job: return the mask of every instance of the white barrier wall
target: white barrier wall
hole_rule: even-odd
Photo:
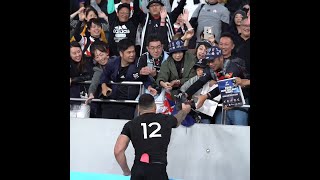
[[[250,180],[250,126],[241,126],[196,124],[189,128],[180,126],[172,131],[171,140],[168,149],[168,162],[167,171],[170,178],[189,180]],[[113,150],[116,140],[127,120],[95,119],[84,119],[70,118],[70,170],[78,172],[89,172],[115,174],[123,174],[114,157]],[[130,143],[126,152],[128,164],[131,169],[134,158],[134,150],[132,144]]]

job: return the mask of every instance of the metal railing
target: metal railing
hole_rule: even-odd
[[[111,81],[110,84],[125,85],[139,85],[140,87],[139,93],[138,97],[145,93],[144,92],[143,82],[137,81],[129,81],[115,82]],[[106,99],[92,99],[91,102],[107,102],[124,103],[138,103],[138,100],[124,100]],[[224,108],[222,108],[222,124],[226,124],[226,114],[227,110],[224,110]],[[70,100],[75,101],[86,101],[87,98],[70,98]],[[79,82],[82,84],[91,84],[91,81],[85,81],[83,82]],[[246,104],[239,107],[250,108],[250,105]],[[223,104],[218,104],[219,107],[223,107]],[[159,104],[159,102],[155,102],[158,104]]]
[[[144,92],[143,82],[137,81],[129,81],[115,82],[111,81],[110,84],[121,85],[138,85],[140,86],[139,93],[138,97],[139,96],[145,93]],[[124,103],[138,103],[138,100],[124,100],[106,99],[98,99],[96,98],[91,100],[93,102],[107,102]],[[86,98],[70,98],[70,100],[75,101],[85,101],[88,99]],[[83,82],[79,82],[82,84],[91,84],[91,81],[85,81]]]
[[[221,123],[222,124],[226,125],[226,116],[227,110],[226,110],[223,108],[223,104],[218,104],[219,107],[222,107],[222,110]],[[245,104],[241,106],[238,107],[250,108],[250,105],[246,104]]]

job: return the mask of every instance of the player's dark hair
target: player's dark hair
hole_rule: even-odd
[[[140,108],[145,109],[149,109],[153,108],[153,107],[155,103],[154,97],[152,95],[148,94],[144,94],[140,96],[138,105],[139,105]]]

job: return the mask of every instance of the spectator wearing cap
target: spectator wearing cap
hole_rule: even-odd
[[[140,9],[139,6],[139,0],[135,0],[133,5],[134,7],[134,12],[131,18],[129,18],[130,14],[130,5],[126,3],[120,4],[118,7],[118,12],[113,11],[112,13],[108,15],[109,19],[110,29],[110,34],[108,39],[110,44],[110,54],[111,56],[115,55],[117,56],[119,55],[119,51],[117,50],[117,46],[119,41],[126,38],[132,40],[135,44],[138,24],[144,21],[143,20],[144,15]]]
[[[169,91],[171,90],[171,94],[172,96],[178,94],[178,89],[188,80],[196,75],[195,69],[193,67],[196,61],[196,59],[194,55],[189,52],[187,52],[187,48],[184,46],[184,42],[181,40],[174,40],[170,42],[169,47],[169,56],[167,60],[161,65],[160,72],[156,81],[157,85]]]
[[[161,1],[164,5],[164,6],[166,9],[168,13],[170,13],[172,8],[171,6],[171,2],[170,1],[172,0],[161,0]],[[141,9],[142,7],[143,12],[147,13],[148,11],[149,13],[149,9],[147,8],[149,1],[147,0],[142,0],[141,5],[142,3],[141,7],[142,5]]]
[[[239,70],[238,65],[230,60],[225,60],[223,56],[222,51],[219,47],[215,46],[209,48],[205,57],[208,63],[209,68],[206,68],[204,72],[205,74],[189,87],[185,92],[188,99],[191,99],[193,94],[197,92],[201,88],[209,81],[212,80],[216,81],[229,78],[236,77],[244,78],[244,74]],[[248,114],[246,109],[240,108],[234,108],[227,111],[227,124],[238,125],[248,125]],[[198,104],[197,108],[201,107],[206,99],[212,99],[220,94],[218,86],[208,93],[203,95],[198,96]],[[216,117],[215,124],[221,124],[221,110]]]
[[[173,25],[176,21],[178,17],[183,11],[184,5],[186,4],[186,0],[181,0],[178,5],[172,12],[168,13],[167,12],[162,1],[160,0],[149,0],[148,6],[149,12],[145,14],[145,20],[143,24],[143,26],[141,38],[141,46],[140,55],[148,50],[146,49],[145,45],[147,40],[148,35],[156,33],[155,34],[163,40],[164,48],[165,51],[168,51],[168,43],[171,41],[174,34],[173,27]]]

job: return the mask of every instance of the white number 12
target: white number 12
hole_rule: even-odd
[[[160,137],[161,137],[161,134],[155,134],[161,129],[161,125],[157,122],[153,122],[148,125],[150,128],[151,126],[156,125],[157,127],[149,136],[149,138]],[[147,139],[147,127],[146,123],[141,123],[141,125],[143,128],[143,133],[144,139]]]

